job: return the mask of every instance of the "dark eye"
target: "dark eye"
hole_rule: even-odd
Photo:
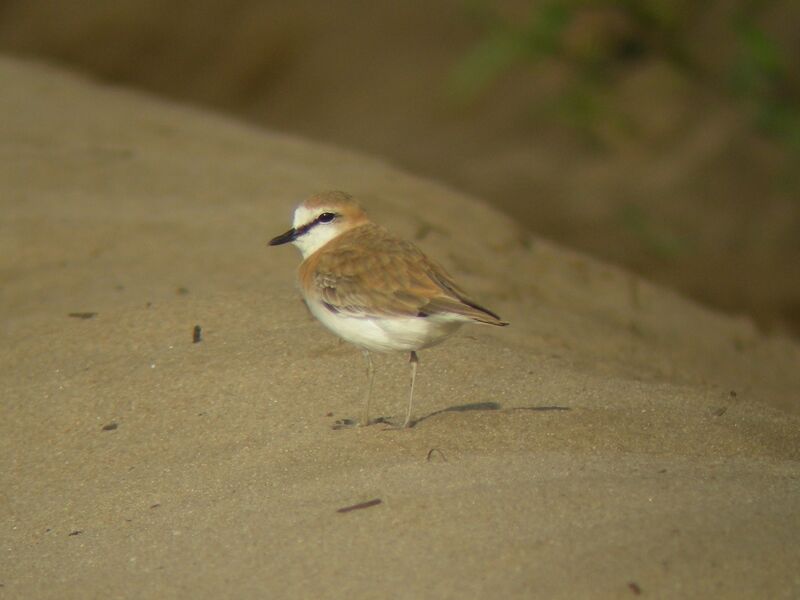
[[[320,214],[317,220],[322,223],[329,223],[333,221],[336,217],[336,214],[328,212]]]

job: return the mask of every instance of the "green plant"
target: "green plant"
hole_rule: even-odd
[[[518,68],[539,69],[547,62],[557,63],[566,73],[563,85],[539,106],[577,130],[591,135],[600,121],[614,121],[624,127],[625,119],[615,108],[608,94],[616,80],[632,62],[648,56],[664,59],[688,77],[703,81],[724,94],[738,98],[751,112],[755,126],[782,141],[800,156],[800,74],[789,68],[785,49],[757,23],[764,13],[776,4],[775,0],[740,1],[734,8],[730,22],[721,24],[734,32],[736,48],[728,66],[710,67],[690,40],[694,23],[710,19],[719,8],[719,2],[696,2],[688,0],[550,0],[531,3],[525,15],[517,20],[504,15],[488,0],[472,0],[466,4],[470,16],[483,26],[486,33],[453,69],[448,85],[451,96],[460,103],[469,103],[488,93],[499,77]]]

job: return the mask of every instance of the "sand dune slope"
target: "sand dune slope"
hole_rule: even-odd
[[[92,84],[38,65],[0,59],[0,412],[0,598],[366,598],[797,597],[800,593],[800,349],[790,341],[762,337],[749,322],[720,316],[615,268],[535,239],[481,203],[368,158],[247,127],[223,118]],[[266,247],[267,239],[287,229],[292,205],[312,192],[334,188],[358,194],[376,220],[417,241],[473,294],[513,323],[507,328],[474,327],[420,357],[415,428],[333,429],[335,420],[358,416],[364,376],[361,356],[322,330],[306,312],[294,288],[295,250]],[[408,372],[403,357],[389,355],[378,360],[376,413],[392,418],[402,415]],[[203,340],[193,344],[194,325],[202,327]]]

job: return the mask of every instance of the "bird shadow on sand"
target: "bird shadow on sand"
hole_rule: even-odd
[[[497,411],[509,413],[523,411],[537,412],[568,411],[572,409],[570,407],[554,405],[544,406],[531,406],[515,407],[504,409],[499,403],[493,402],[476,402],[452,406],[432,412],[417,419],[411,421],[408,428],[413,428],[418,424],[426,420],[444,413],[457,412],[484,411]],[[397,425],[394,420],[388,417],[378,417],[374,419],[370,419],[370,425],[374,425],[383,424],[388,425],[387,429],[397,430],[402,428]],[[357,422],[353,419],[341,419],[335,423],[331,428],[335,430],[352,428],[357,426]]]
[[[409,427],[414,427],[418,424],[426,420],[444,413],[453,412],[488,411],[516,412],[521,411],[543,412],[556,411],[567,411],[572,410],[568,407],[562,406],[538,406],[516,407],[505,409],[499,403],[493,402],[476,402],[448,407],[433,412],[414,420],[410,423]]]

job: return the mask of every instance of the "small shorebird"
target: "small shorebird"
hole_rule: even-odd
[[[312,196],[295,209],[292,229],[270,241],[270,246],[292,243],[299,248],[304,260],[299,268],[300,289],[312,314],[335,334],[362,349],[367,361],[368,383],[362,425],[368,425],[374,370],[370,352],[409,351],[411,368],[411,385],[404,427],[410,426],[418,350],[438,344],[467,322],[503,326],[508,325],[499,316],[470,299],[456,284],[443,268],[428,258],[412,243],[398,238],[369,220],[364,210],[347,193],[334,191]]]

